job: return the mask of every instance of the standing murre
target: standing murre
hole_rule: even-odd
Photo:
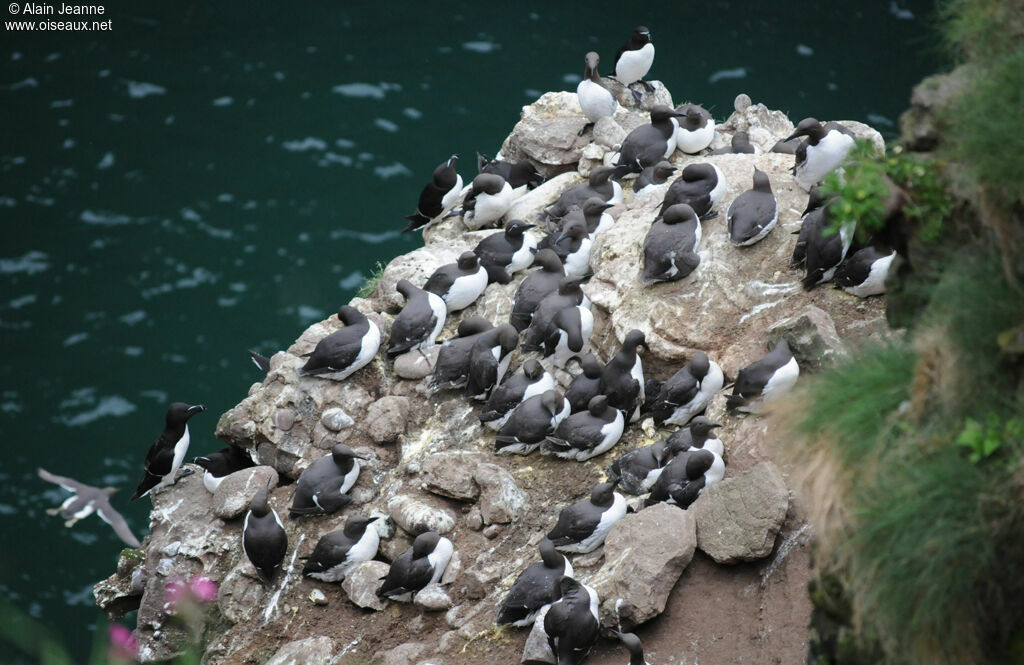
[[[264,585],[269,587],[281,566],[287,550],[288,540],[286,532],[278,514],[269,504],[269,489],[272,480],[268,479],[265,487],[256,492],[250,503],[250,507],[244,520],[242,538],[243,552],[255,568]]]
[[[517,627],[524,627],[532,624],[542,608],[558,599],[553,594],[553,584],[562,576],[572,576],[574,571],[567,557],[557,551],[549,539],[543,538],[539,545],[541,560],[530,565],[520,573],[502,602],[495,623],[499,626],[510,624]]]
[[[560,511],[556,525],[547,535],[559,551],[570,553],[589,553],[601,545],[615,523],[626,515],[626,503],[623,496],[614,491],[616,484],[613,482],[600,484],[594,487],[589,498],[567,506]]]
[[[553,434],[548,436],[541,446],[542,453],[582,462],[607,452],[620,440],[624,429],[624,419],[621,411],[608,405],[607,397],[599,395],[591,399],[587,410],[570,415],[560,423]]]
[[[588,346],[593,329],[594,318],[589,308],[581,304],[564,308],[557,313],[548,326],[544,341],[543,358],[550,359],[558,367],[563,369],[571,358],[580,356]]]
[[[345,326],[320,340],[299,372],[300,376],[316,376],[336,380],[344,380],[371,362],[376,355],[381,344],[381,334],[378,327],[356,308],[347,305],[339,308],[337,317]]]
[[[834,281],[837,288],[841,288],[848,293],[862,298],[885,293],[885,283],[893,261],[896,255],[896,251],[879,249],[873,246],[868,246],[857,251],[835,270]]]
[[[39,467],[36,472],[40,478],[48,482],[53,483],[72,493],[59,507],[45,510],[50,515],[60,515],[65,521],[65,527],[71,527],[78,521],[96,512],[102,520],[111,526],[118,537],[131,548],[140,548],[140,543],[131,530],[123,516],[112,507],[109,501],[118,488],[112,487],[97,488],[66,477],[53,474]]]
[[[357,460],[366,458],[356,454],[349,446],[340,443],[334,445],[330,453],[316,460],[301,473],[296,483],[289,512],[292,518],[308,515],[330,514],[351,503],[351,499],[346,493],[352,488],[359,476],[360,468]]]
[[[587,122],[578,132],[578,136],[582,136],[588,128],[591,128],[600,118],[613,116],[618,105],[613,95],[602,83],[598,73],[599,55],[592,51],[585,55],[585,72],[583,78],[576,88],[577,98]]]
[[[448,160],[435,168],[431,182],[424,187],[420,195],[416,213],[405,218],[410,222],[402,232],[407,232],[418,229],[441,217],[454,206],[462,189],[462,177],[456,173],[457,155],[452,155]]]
[[[557,665],[580,665],[585,659],[598,637],[600,624],[598,615],[599,599],[594,589],[568,576],[563,576],[556,581],[559,586],[559,599],[551,605],[544,617],[543,629],[548,641],[549,648],[556,659]]]
[[[600,393],[600,382],[604,367],[592,353],[588,353],[577,359],[581,368],[581,372],[573,377],[565,392],[565,397],[569,402],[572,413],[586,410],[591,399]]]
[[[521,372],[513,375],[496,386],[492,391],[483,410],[479,415],[479,420],[493,430],[500,430],[516,407],[529,398],[555,388],[555,380],[536,359],[530,358],[523,363]]]
[[[696,104],[685,104],[676,108],[680,118],[675,133],[675,138],[677,149],[686,154],[696,154],[708,147],[714,139],[715,133],[715,123],[710,113],[701,106]]]
[[[731,203],[727,212],[727,227],[731,244],[739,246],[750,246],[764,238],[775,226],[778,220],[778,206],[767,175],[755,167],[753,177],[753,188],[743,192]]]
[[[761,402],[773,400],[788,391],[796,382],[799,376],[799,367],[786,340],[782,339],[776,345],[772,351],[739,371],[733,386],[733,393],[726,397],[728,410],[755,413],[761,413]]]
[[[552,389],[529,398],[520,403],[511,413],[505,424],[501,428],[495,440],[495,454],[514,454],[527,455],[536,450],[545,439],[571,411],[568,402],[557,390]]]
[[[566,276],[570,278],[582,278],[591,272],[589,263],[592,245],[592,241],[585,222],[578,219],[569,219],[564,225],[561,232],[554,241],[552,248],[558,255],[563,263]]]
[[[606,211],[615,204],[603,201],[598,197],[589,197],[580,206],[570,211],[559,220],[557,229],[560,234],[571,220],[575,220],[583,222],[587,229],[589,237],[592,241],[597,235],[610,229],[614,224],[614,218]],[[556,235],[549,235],[538,246],[539,248],[554,247]]]
[[[204,469],[204,487],[213,494],[227,476],[237,471],[254,466],[255,464],[248,451],[235,445],[230,445],[217,452],[194,458],[193,462]]]
[[[658,213],[662,216],[669,207],[682,203],[689,205],[700,219],[709,219],[717,216],[717,212],[711,214],[712,207],[719,201],[726,190],[725,176],[718,167],[709,163],[695,163],[685,167],[678,178],[669,186]]]
[[[306,561],[303,572],[307,576],[329,582],[340,582],[356,564],[373,559],[377,553],[381,537],[374,522],[382,517],[368,517],[361,515],[352,515],[348,519],[343,529],[331,532],[322,536]]]
[[[645,400],[645,384],[641,359],[638,353],[638,346],[646,347],[645,334],[641,331],[633,328],[626,336],[618,353],[609,360],[602,372],[599,393],[607,396],[609,404],[621,410],[630,423],[638,419],[640,409]]]
[[[470,354],[469,370],[466,391],[467,396],[482,401],[487,399],[492,389],[500,383],[506,372],[511,359],[511,354],[518,345],[519,338],[518,333],[511,324],[503,324],[483,333],[476,339]]]
[[[580,207],[587,198],[596,197],[607,203],[622,204],[623,200],[621,185],[617,182],[611,179],[615,171],[613,166],[599,166],[592,169],[586,183],[581,183],[571,186],[561,193],[556,201],[541,212],[540,219],[545,220],[552,218],[559,219],[563,217],[575,207]]]
[[[479,258],[480,264],[487,272],[489,283],[508,284],[512,279],[512,275],[531,266],[534,261],[538,241],[528,230],[536,226],[514,218],[509,221],[503,230],[490,235],[480,241],[473,251]]]
[[[825,214],[824,207],[831,198],[822,194],[820,188],[816,186],[811,188],[807,205],[801,216],[801,227],[797,233],[798,237],[789,264],[789,268],[798,268],[804,266],[806,260],[807,246],[811,237],[819,235]]]
[[[809,228],[805,235],[802,227],[798,242],[802,239],[806,242],[804,249],[805,254],[804,265],[806,273],[802,283],[804,290],[811,290],[816,286],[833,278],[835,272],[846,256],[853,241],[856,228],[856,220],[844,220],[839,224],[838,233],[834,228],[833,206],[830,198],[817,210],[808,215],[804,222]]]
[[[641,103],[642,95],[630,87],[633,83],[638,82],[642,83],[648,92],[653,92],[653,87],[642,79],[649,71],[653,63],[655,52],[655,47],[651,41],[650,32],[645,26],[638,26],[633,32],[630,39],[620,47],[616,54],[613,64],[614,75],[617,80],[631,90],[633,97],[637,104]]]
[[[661,104],[654,106],[650,112],[650,123],[641,125],[630,132],[622,142],[615,168],[614,175],[616,179],[620,179],[630,173],[641,173],[645,167],[653,165],[671,156],[676,148],[675,133],[678,126],[676,118],[683,114]]]
[[[190,437],[187,422],[192,416],[205,410],[203,405],[189,405],[179,401],[170,405],[165,417],[165,427],[161,435],[152,445],[147,454],[143,476],[130,502],[148,494],[155,489],[159,490],[176,482],[175,476],[185,457],[190,441]]]
[[[447,315],[447,307],[441,296],[419,289],[407,280],[403,279],[396,284],[396,290],[406,298],[406,304],[393,322],[390,330],[389,347],[386,353],[390,359],[409,351],[433,346],[437,337],[444,325]]]
[[[684,427],[670,435],[666,441],[669,456],[690,450],[705,448],[720,456],[724,456],[724,447],[722,441],[712,431],[722,425],[713,422],[704,416],[696,416]]]
[[[536,307],[523,341],[522,347],[525,352],[541,350],[548,332],[548,326],[557,313],[567,307],[582,305],[589,307],[589,301],[585,296],[580,286],[582,279],[565,276],[559,282],[556,290],[543,298]]]
[[[515,190],[524,185],[530,190],[534,189],[544,182],[544,178],[537,170],[533,163],[528,160],[523,159],[513,163],[497,160],[499,159],[489,160],[478,152],[477,159],[478,173],[496,174],[502,176]]]
[[[783,141],[787,141],[803,136],[807,137],[806,141],[802,142],[796,150],[796,162],[793,168],[793,174],[798,185],[806,191],[819,182],[829,173],[842,165],[855,143],[853,132],[837,122],[821,123],[812,117],[801,120],[794,132]]]
[[[438,295],[444,300],[447,313],[457,312],[469,306],[481,295],[488,285],[488,274],[473,251],[466,251],[459,255],[457,262],[441,266],[432,273],[423,287],[424,291]]]
[[[641,283],[649,285],[662,281],[676,281],[690,275],[702,261],[696,251],[702,234],[700,222],[696,214],[688,204],[676,204],[667,209],[664,215],[653,222],[643,242],[643,261],[641,275]]]
[[[417,536],[410,547],[394,559],[384,580],[377,592],[379,598],[388,598],[401,602],[411,602],[415,594],[431,584],[437,583],[443,575],[454,552],[454,548],[450,540],[433,531],[428,531]]]
[[[469,375],[470,359],[473,347],[480,335],[494,327],[488,319],[478,316],[473,316],[462,319],[457,329],[457,337],[445,341],[440,347],[430,383],[431,390],[460,389],[466,386]]]
[[[513,297],[513,303],[509,321],[520,333],[531,325],[535,312],[544,298],[557,290],[561,282],[565,277],[564,267],[561,260],[555,251],[551,249],[540,249],[535,256],[534,265],[540,268],[530,272],[518,286]]]

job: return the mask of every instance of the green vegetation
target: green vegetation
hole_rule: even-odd
[[[371,275],[363,284],[357,292],[355,297],[364,298],[369,298],[374,292],[378,283],[382,277],[385,265],[378,261],[374,270]]]
[[[855,218],[863,232],[882,232],[906,245],[911,263],[887,298],[888,317],[909,330],[899,341],[862,349],[849,360],[803,385],[789,417],[794,436],[788,452],[804,474],[803,485],[818,533],[820,578],[810,588],[816,610],[810,663],[1024,663],[1024,579],[1016,572],[1024,568],[1024,324],[1024,138],[1018,117],[1024,106],[1024,0],[952,0],[946,4],[947,38],[970,68],[964,87],[938,114],[943,131],[936,154],[923,156],[894,147],[883,159],[859,143],[844,178],[827,178],[825,187],[839,196],[840,218]],[[887,179],[897,186],[905,198],[894,207]]]

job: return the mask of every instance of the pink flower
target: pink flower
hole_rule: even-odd
[[[218,586],[214,581],[205,576],[194,576],[189,581],[188,587],[195,599],[202,603],[208,603],[216,600],[218,595]]]
[[[171,613],[175,613],[180,603],[185,599],[188,592],[188,586],[180,579],[175,579],[168,582],[165,587],[164,596],[164,608]]]
[[[111,624],[108,629],[108,659],[113,663],[132,663],[137,662],[138,654],[138,643],[132,631],[123,625],[117,624]]]

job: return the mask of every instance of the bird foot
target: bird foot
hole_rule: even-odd
[[[46,509],[46,514],[49,515],[53,516],[58,514],[61,512],[59,508],[49,508],[51,509]]]
[[[175,484],[184,478],[194,474],[196,472],[190,468],[184,468],[186,469],[181,469],[172,484]]]
[[[584,133],[589,129],[593,128],[595,123],[590,123],[588,122],[580,129],[577,135],[578,136],[583,136]]]
[[[630,92],[631,92],[635,102],[637,105],[641,105],[642,101],[642,94],[636,90],[630,87]]]
[[[71,518],[73,519],[66,520],[64,524],[65,524],[65,527],[72,527],[78,520],[78,518]]]
[[[639,83],[641,83],[644,87],[648,93],[653,93],[655,90],[654,86],[646,81],[640,79]]]

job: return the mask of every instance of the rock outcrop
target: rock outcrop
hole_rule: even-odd
[[[344,382],[299,376],[302,356],[341,324],[334,317],[308,327],[288,349],[271,357],[269,373],[216,425],[219,439],[248,449],[260,466],[224,483],[223,496],[210,496],[197,473],[154,495],[151,529],[141,552],[124,556],[115,575],[96,586],[97,601],[113,615],[139,606],[138,635],[143,663],[170,659],[186,637],[163,610],[163,591],[169,580],[202,574],[219,583],[219,598],[209,617],[205,661],[212,665],[240,662],[338,662],[434,663],[512,662],[521,655],[527,631],[492,629],[497,606],[520,571],[539,558],[536,544],[553,525],[559,508],[588,495],[615,456],[668,434],[649,423],[630,427],[612,451],[583,464],[539,456],[494,456],[494,434],[478,422],[479,405],[452,391],[432,392],[428,383],[437,352],[414,352],[387,363],[382,354]],[[886,333],[881,300],[862,300],[830,288],[802,291],[799,273],[787,268],[807,196],[791,179],[792,156],[768,152],[774,143],[793,130],[790,118],[745,99],[718,128],[713,148],[727,144],[735,130],[747,130],[758,154],[671,157],[678,167],[707,160],[724,172],[728,187],[715,218],[704,221],[699,267],[686,279],[645,288],[638,280],[642,242],[668,183],[634,198],[628,181],[614,228],[596,238],[591,261],[594,276],[583,288],[594,305],[594,353],[606,361],[633,327],[646,333],[644,364],[649,378],[666,379],[697,350],[705,351],[731,375],[760,356],[774,333],[798,344],[809,365],[829,363],[850,340]],[[603,549],[573,561],[577,577],[599,589],[604,626],[639,629],[654,663],[685,662],[802,661],[806,645],[808,558],[800,507],[790,504],[783,473],[770,462],[773,433],[764,418],[726,414],[721,393],[708,406],[725,443],[726,477],[686,511],[665,504],[647,508],[617,524]],[[582,119],[574,94],[549,93],[523,111],[523,119],[504,143],[502,157],[532,159],[549,181],[519,199],[509,215],[531,221],[567,187],[582,181],[592,166],[614,161],[614,151],[627,132],[649,119],[622,90],[624,106],[580,138]],[[286,515],[292,483],[307,466],[343,441],[365,458],[350,506],[333,515],[285,521],[290,548],[276,583],[265,588],[240,549],[242,518],[253,483],[277,476],[270,505]],[[322,535],[340,528],[351,513],[382,514],[380,559],[390,560],[409,547],[415,535],[433,528],[452,540],[456,553],[443,580],[411,604],[378,600],[375,593],[388,565],[379,560],[359,564],[340,585],[301,577],[302,562]],[[465,231],[456,217],[424,230],[425,247],[390,261],[371,295],[350,302],[377,324],[386,340],[400,297],[394,286],[402,278],[421,285],[433,271],[496,230]],[[769,174],[779,205],[779,228],[752,247],[733,247],[725,232],[725,212],[732,199],[750,186],[754,166]],[[442,338],[452,337],[460,319],[478,314],[496,323],[506,320],[522,273],[508,285],[491,284],[477,302],[447,321]],[[599,665],[623,660],[617,645],[601,642],[589,660]],[[670,94],[656,81],[644,104],[671,102]],[[857,123],[847,123],[856,133],[881,143],[876,131]],[[742,638],[723,640],[723,625],[741,625]],[[524,358],[515,350],[510,367],[517,368]],[[689,607],[702,601],[699,618]]]

